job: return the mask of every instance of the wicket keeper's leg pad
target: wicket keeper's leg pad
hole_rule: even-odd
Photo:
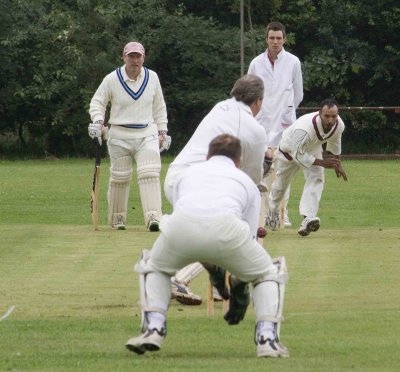
[[[224,300],[228,300],[230,296],[228,287],[227,287],[225,278],[226,276],[226,270],[220,267],[213,265],[209,265],[205,263],[202,265],[205,267],[209,274],[209,279],[211,283],[217,290],[219,294]]]
[[[224,320],[225,319],[229,325],[233,325],[238,324],[242,319],[243,321],[248,306],[250,302],[250,291],[248,283],[241,282],[233,287],[232,284],[232,274],[229,279],[231,287],[230,287],[229,310],[224,316]]]

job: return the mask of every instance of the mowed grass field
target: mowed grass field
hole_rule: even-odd
[[[326,170],[326,184],[320,208],[321,230],[303,239],[296,233],[299,225],[298,206],[304,178],[300,172],[293,181],[289,212],[294,227],[269,233],[263,244],[272,256],[285,255],[289,274],[281,335],[292,356],[287,359],[270,359],[256,358],[253,337],[255,315],[250,306],[244,321],[236,326],[228,326],[223,319],[222,305],[217,303],[214,317],[206,317],[206,303],[196,307],[184,306],[173,300],[170,305],[167,338],[161,351],[138,356],[125,350],[124,342],[140,330],[138,275],[132,270],[143,249],[150,248],[159,233],[148,233],[144,227],[136,180],[132,183],[127,231],[112,231],[106,224],[106,193],[110,164],[104,158],[101,170],[101,185],[100,230],[95,232],[91,224],[90,197],[94,160],[70,160],[0,161],[0,371],[11,371],[320,371],[397,371],[400,367],[400,199],[398,195],[400,180],[400,161],[343,161],[349,182],[337,179],[333,171]],[[207,278],[203,272],[191,285],[192,289],[205,297]],[[170,159],[164,157],[163,178]],[[170,206],[165,202],[165,212],[170,212]]]

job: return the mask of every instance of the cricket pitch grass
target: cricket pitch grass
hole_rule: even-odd
[[[289,348],[291,355],[289,359],[272,359],[256,358],[253,336],[255,315],[250,305],[245,320],[236,326],[228,326],[223,319],[222,305],[217,302],[214,317],[207,317],[205,301],[201,306],[184,306],[172,299],[169,310],[166,341],[160,351],[139,356],[126,350],[124,345],[127,340],[140,332],[138,276],[133,270],[142,250],[150,248],[159,233],[148,233],[142,224],[142,212],[135,178],[132,182],[127,231],[112,231],[106,224],[106,192],[109,172],[107,160],[103,160],[100,179],[100,230],[95,232],[91,224],[90,196],[94,162],[87,160],[31,161],[0,161],[0,371],[313,371],[398,371],[400,364],[400,200],[398,194],[400,179],[400,161],[344,161],[344,167],[350,181],[337,180],[333,171],[327,169],[325,189],[320,206],[321,229],[307,237],[301,237],[296,233],[300,222],[298,207],[304,178],[300,172],[293,181],[289,212],[293,227],[267,234],[264,245],[272,257],[282,255],[286,257],[289,274],[281,333],[282,342]],[[192,282],[191,289],[206,298],[207,278],[203,273]],[[170,159],[164,157],[163,178]],[[170,212],[170,206],[164,201],[165,212]]]

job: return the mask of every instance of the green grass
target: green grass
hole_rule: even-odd
[[[0,317],[13,305],[15,310],[0,323],[0,370],[39,371],[196,371],[397,371],[400,364],[400,320],[399,268],[400,264],[400,199],[396,196],[400,179],[400,163],[396,161],[345,161],[344,166],[350,180],[346,183],[335,178],[334,172],[327,171],[326,184],[320,209],[321,230],[305,239],[295,233],[300,221],[297,210],[303,182],[302,174],[298,174],[293,183],[289,210],[293,228],[270,233],[263,243],[272,256],[286,255],[290,279],[287,287],[282,338],[292,354],[288,360],[256,359],[253,341],[254,313],[250,307],[245,320],[237,326],[229,326],[224,322],[221,304],[216,304],[216,316],[207,318],[205,304],[190,308],[171,300],[167,339],[161,351],[139,357],[125,350],[124,343],[130,337],[138,333],[140,325],[138,277],[133,268],[143,248],[150,248],[158,234],[145,231],[135,180],[131,192],[128,228],[125,232],[111,231],[106,225],[106,195],[109,163],[104,159],[101,177],[101,229],[95,233],[91,224],[90,202],[93,162],[88,160],[63,160],[59,161],[0,161]],[[192,290],[206,296],[206,277],[204,273],[193,281]],[[165,202],[165,211],[171,207]]]

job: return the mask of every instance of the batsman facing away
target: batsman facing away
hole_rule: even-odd
[[[137,177],[144,216],[145,225],[151,231],[159,231],[159,223],[162,213],[162,204],[160,180],[161,163],[160,156],[160,148],[167,149],[171,139],[167,135],[167,111],[158,75],[153,71],[143,67],[145,56],[145,50],[142,44],[135,42],[130,42],[124,46],[123,55],[124,65],[109,74],[105,77],[92,98],[89,111],[92,121],[89,127],[89,137],[101,139],[103,133],[107,106],[111,103],[107,146],[110,157],[110,177],[107,196],[108,202],[108,222],[115,230],[125,230],[126,226],[129,194],[132,175],[132,160],[136,160],[137,170]]]
[[[151,252],[144,250],[140,261],[136,266],[136,270],[139,274],[142,322],[141,334],[128,340],[126,344],[127,349],[139,354],[160,349],[166,337],[167,312],[171,298],[171,277],[179,269],[193,262],[205,262],[217,289],[224,288],[224,284],[217,281],[225,281],[225,270],[229,272],[229,309],[224,317],[228,324],[233,325],[238,324],[244,317],[250,301],[249,283],[253,286],[253,301],[256,318],[256,326],[254,338],[257,348],[256,353],[258,357],[289,357],[289,350],[280,342],[280,330],[287,273],[284,256],[273,261],[262,245],[256,241],[261,202],[259,190],[249,176],[239,169],[241,153],[241,146],[238,138],[228,134],[223,134],[214,138],[210,143],[206,161],[189,167],[183,171],[173,190],[174,210],[172,214],[163,216],[161,222],[161,232],[154,244]]]

